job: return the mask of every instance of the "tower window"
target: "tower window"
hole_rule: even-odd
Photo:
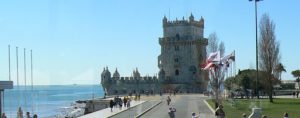
[[[175,51],[179,51],[179,46],[175,46]]]
[[[175,75],[179,75],[179,70],[177,68],[175,71]]]
[[[176,58],[173,60],[177,63],[180,61],[178,60],[180,59]]]
[[[179,40],[180,38],[180,36],[177,32],[176,37],[176,39]]]

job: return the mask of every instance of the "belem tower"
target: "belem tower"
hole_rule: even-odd
[[[158,67],[159,69],[158,76],[141,76],[138,69],[134,70],[131,77],[121,77],[117,69],[115,71],[112,76],[107,67],[103,69],[103,71],[101,74],[101,83],[103,88],[107,95],[124,94],[129,93],[133,93],[156,92],[154,93],[163,92],[173,91],[180,92],[190,92],[197,93],[201,92],[206,91],[208,82],[206,78],[208,77],[208,73],[200,69],[200,64],[205,62],[206,56],[206,48],[208,41],[207,39],[203,37],[204,31],[204,20],[201,16],[200,20],[195,20],[193,15],[191,14],[188,19],[183,19],[181,20],[169,21],[165,16],[162,21],[163,29],[163,36],[158,40],[161,47],[161,53],[158,57]]]

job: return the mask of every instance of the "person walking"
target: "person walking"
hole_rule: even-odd
[[[197,116],[196,113],[193,112],[192,114],[192,118],[200,118],[200,112]]]
[[[119,98],[119,105],[120,111],[122,108],[123,102],[121,98]]]
[[[7,118],[4,112],[1,117],[2,118]]]
[[[38,118],[37,114],[34,114],[33,118]]]
[[[175,118],[175,114],[176,110],[174,107],[170,107],[168,113],[170,118]]]
[[[127,97],[124,97],[123,99],[124,107],[126,107],[127,101]]]
[[[288,118],[288,113],[286,111],[283,116],[283,118]]]
[[[131,100],[130,97],[127,101],[127,108],[130,108],[130,104]]]
[[[114,101],[112,100],[110,100],[110,104],[111,112],[113,112],[113,110],[112,110],[114,106]]]
[[[225,113],[223,109],[223,106],[222,105],[218,105],[220,106],[216,109],[215,114],[217,118],[225,118]]]
[[[167,98],[167,105],[170,105],[171,99],[169,95]]]
[[[242,115],[242,118],[247,118],[247,116],[244,112]]]
[[[30,112],[26,112],[26,118],[33,118],[30,116]]]

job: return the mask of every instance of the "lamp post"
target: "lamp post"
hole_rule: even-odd
[[[256,92],[257,98],[259,98],[259,94],[258,91],[259,93],[258,88],[258,43],[257,28],[257,2],[262,1],[263,0],[255,0],[254,1],[255,7],[255,25],[256,33],[255,31],[256,35]],[[253,0],[249,0],[250,2],[253,1]]]

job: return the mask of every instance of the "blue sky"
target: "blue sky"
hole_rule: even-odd
[[[247,0],[232,0],[228,1],[222,0],[133,0],[27,0],[25,1],[17,0],[0,1],[0,80],[8,80],[8,66],[7,47],[10,43],[12,54],[12,80],[16,81],[16,70],[15,47],[19,47],[19,64],[20,83],[24,84],[23,80],[24,76],[23,65],[23,48],[29,50],[33,49],[34,63],[34,84],[96,84],[100,82],[100,74],[105,66],[108,66],[112,73],[117,68],[122,76],[130,76],[134,68],[138,67],[141,74],[152,76],[158,72],[157,61],[157,57],[160,53],[160,47],[158,43],[158,38],[162,36],[162,19],[164,15],[173,20],[184,17],[187,18],[192,12],[196,19],[205,18],[205,24],[204,36],[207,37],[211,32],[216,32],[220,40],[224,41],[227,54],[236,49],[237,69],[255,68],[255,32],[254,3]],[[283,79],[294,79],[291,74],[291,70],[300,69],[299,60],[300,41],[298,34],[300,34],[300,12],[299,1],[295,0],[283,1],[266,0],[259,2],[258,17],[267,12],[276,24],[276,36],[281,44],[282,63],[286,66],[287,72],[283,74]],[[26,78],[30,78],[30,69],[28,65]],[[29,51],[27,51],[27,64],[30,65]]]

